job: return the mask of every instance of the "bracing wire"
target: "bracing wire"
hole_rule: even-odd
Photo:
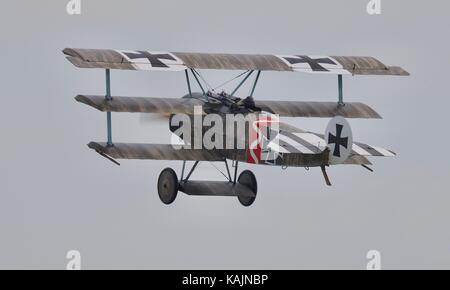
[[[221,84],[213,89],[214,90],[215,90],[226,85],[231,82],[240,77],[249,72],[249,70],[248,70],[246,71],[245,71],[241,73],[229,80]]]
[[[229,179],[229,177],[224,173],[215,165],[213,164],[215,163],[210,162],[211,166],[212,164],[214,168],[218,171],[227,179]]]
[[[213,90],[209,83],[207,82],[200,72],[194,69],[193,70],[200,78],[205,84],[208,89],[209,90]]]

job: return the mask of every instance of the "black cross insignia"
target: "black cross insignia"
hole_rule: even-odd
[[[297,55],[298,58],[286,57],[283,58],[291,64],[303,63],[307,63],[310,66],[313,71],[328,71],[327,69],[320,65],[321,63],[326,64],[330,64],[337,65],[334,61],[329,58],[320,58],[314,59],[308,56],[305,56]]]
[[[138,51],[134,52],[123,52],[127,57],[131,59],[144,58],[148,59],[152,67],[170,67],[159,60],[161,59],[171,60],[175,61],[176,59],[172,56],[168,54],[152,54],[146,51]]]
[[[342,146],[346,148],[348,147],[348,137],[342,138],[341,135],[343,127],[343,125],[337,124],[336,125],[336,136],[335,136],[330,133],[329,132],[328,141],[329,144],[334,143],[335,145],[334,149],[333,156],[340,157],[341,157],[340,152],[340,146]]]

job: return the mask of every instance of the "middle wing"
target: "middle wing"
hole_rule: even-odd
[[[179,113],[190,114],[194,114],[194,106],[202,106],[203,102],[200,100],[192,98],[160,98],[138,97],[125,97],[113,96],[112,99],[107,101],[104,96],[96,95],[79,95],[74,99],[81,103],[88,105],[101,111],[118,112],[152,113],[167,114],[175,114]]]
[[[255,105],[265,111],[285,117],[327,117],[342,116],[348,118],[372,118],[381,119],[381,116],[368,105],[358,102],[349,102],[344,105],[339,105],[335,102],[316,102],[294,101],[261,101],[255,100]]]
[[[122,112],[158,113],[165,114],[174,114],[179,113],[190,114],[194,114],[194,106],[201,106],[204,104],[201,100],[193,98],[160,98],[138,97],[125,97],[113,96],[112,100],[106,101],[104,96],[96,95],[78,95],[75,99],[79,102],[86,104],[101,111]],[[314,102],[292,101],[255,101],[255,105],[265,111],[284,117],[317,117],[322,118],[333,117],[339,115],[348,118],[381,118],[381,116],[366,104],[355,102],[346,103],[343,107],[334,102]]]

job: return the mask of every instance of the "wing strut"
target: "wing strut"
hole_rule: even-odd
[[[109,110],[107,113],[107,145],[109,146],[113,146],[112,139],[112,118],[111,113]],[[112,99],[111,94],[110,75],[110,69],[107,69],[105,70],[106,74],[106,95],[105,97],[106,101],[111,101]]]

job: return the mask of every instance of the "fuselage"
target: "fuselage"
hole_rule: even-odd
[[[181,142],[174,141],[184,149],[192,149],[221,150],[226,158],[257,164],[292,166],[296,164],[304,164],[297,159],[309,158],[308,166],[318,166],[323,163],[324,156],[321,151],[311,155],[300,154],[288,154],[283,157],[283,152],[290,153],[279,143],[280,129],[280,124],[278,116],[271,113],[263,111],[256,107],[252,97],[243,99],[223,93],[217,94],[212,91],[205,94],[200,93],[187,94],[182,98],[194,105],[194,115],[174,114],[170,116],[170,130]],[[298,152],[293,148],[294,152]]]

